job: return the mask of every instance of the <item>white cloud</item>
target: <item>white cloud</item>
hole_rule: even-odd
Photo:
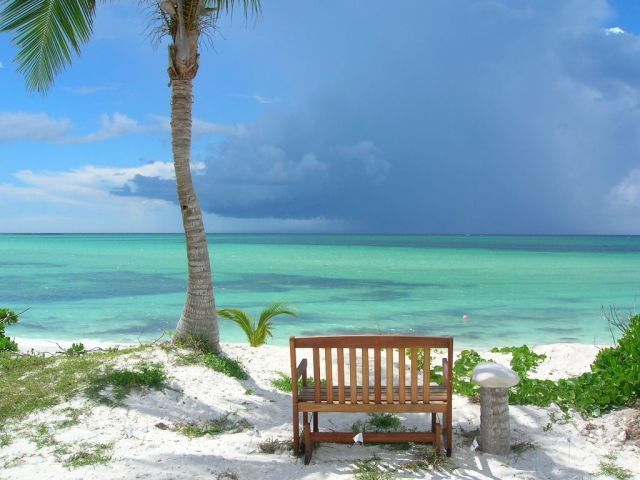
[[[0,112],[0,142],[4,141],[21,140],[42,141],[56,143],[90,143],[99,142],[132,134],[171,133],[170,118],[164,116],[150,115],[151,122],[141,122],[121,113],[117,112],[111,115],[103,114],[100,119],[101,126],[97,131],[83,135],[71,135],[75,127],[72,121],[66,118],[55,118],[43,113],[5,112]],[[246,129],[243,124],[227,125],[197,119],[193,119],[193,134],[195,138],[207,135],[232,135],[239,136],[244,134]]]
[[[267,104],[280,103],[282,100],[278,97],[274,97],[272,98],[259,95],[254,95],[250,98],[252,98],[256,101],[261,104]]]
[[[194,119],[192,126],[192,132],[194,137],[213,134],[214,135],[243,135],[247,128],[242,124],[228,125]],[[171,121],[168,116],[151,115],[150,118],[155,122],[152,124],[147,126],[148,131],[157,131],[169,133],[171,132]]]
[[[4,67],[3,63],[0,61],[0,69],[3,69]]]
[[[15,173],[14,177],[23,182],[27,186],[3,185],[4,192],[19,195],[26,192],[32,200],[46,200],[59,203],[82,203],[88,199],[108,196],[110,191],[127,185],[138,175],[157,178],[162,180],[173,179],[174,175],[173,164],[169,162],[161,162],[157,161],[137,167],[120,168],[110,167],[99,167],[88,165],[81,168],[67,171],[41,171],[23,170]]]
[[[260,104],[276,104],[281,102],[283,100],[279,97],[269,97],[257,94],[250,95],[242,94],[232,94],[232,96],[244,98],[251,99],[255,101]]]
[[[70,143],[91,143],[101,141],[134,133],[141,133],[148,131],[148,127],[140,124],[135,120],[125,115],[116,112],[111,116],[105,114],[101,116],[101,128],[96,132],[80,137],[71,137],[63,141]]]
[[[341,146],[336,149],[338,153],[348,159],[360,162],[366,175],[378,182],[384,181],[391,165],[388,161],[382,158],[383,151],[373,142],[368,140],[364,140],[349,146]]]
[[[94,94],[99,92],[117,89],[121,85],[113,83],[111,84],[95,85],[91,85],[75,87],[62,87],[63,90],[76,95],[84,96]]]
[[[131,196],[112,195],[112,190],[126,186],[137,175],[167,180],[174,179],[173,165],[169,162],[154,162],[144,165],[124,168],[87,166],[77,169],[65,171],[38,171],[24,170],[14,174],[24,185],[0,184],[0,206],[3,212],[3,221],[0,227],[1,232],[182,232],[179,209],[172,201]],[[217,232],[257,232],[261,231],[304,232],[335,232],[344,230],[344,224],[321,217],[303,219],[279,219],[271,218],[249,219],[225,218],[205,213],[205,226]],[[204,164],[196,164],[192,168],[201,169]]]
[[[0,141],[15,140],[26,140],[47,141],[56,142],[67,135],[73,127],[73,123],[68,118],[54,118],[42,113],[33,114],[21,112],[0,112]]]
[[[605,31],[605,35],[616,35],[625,34],[626,32],[622,29],[619,27],[612,27],[610,28],[606,28]]]
[[[194,119],[193,124],[193,135],[197,137],[210,134],[237,135],[242,135],[246,130],[245,126],[241,124],[227,125],[204,121],[198,119]]]
[[[610,191],[609,197],[612,208],[640,208],[640,169],[633,169],[628,173],[627,177],[618,184]]]

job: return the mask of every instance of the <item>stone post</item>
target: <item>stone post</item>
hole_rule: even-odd
[[[484,363],[478,365],[473,371],[473,380],[480,385],[480,402],[481,414],[480,437],[480,449],[488,454],[505,455],[510,452],[510,431],[508,397],[508,388],[519,383],[519,377],[512,369],[496,363]]]

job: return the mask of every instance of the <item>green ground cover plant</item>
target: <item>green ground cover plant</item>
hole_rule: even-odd
[[[12,418],[21,418],[37,410],[53,406],[70,399],[84,391],[106,366],[123,356],[148,349],[149,345],[132,348],[99,352],[78,356],[57,356],[45,357],[38,355],[17,356],[9,352],[0,352],[0,421],[0,425]]]
[[[352,424],[352,430],[354,433],[365,432],[402,432],[413,431],[416,429],[409,429],[402,424],[402,420],[396,415],[392,413],[370,413],[365,420],[358,420]],[[396,442],[398,443],[381,444],[386,448],[390,450],[409,450],[413,445],[408,442]]]
[[[640,397],[640,315],[632,315],[627,322],[618,323],[622,335],[612,347],[605,348],[598,353],[589,371],[575,378],[561,379],[557,381],[528,378],[530,371],[539,365],[546,357],[535,353],[528,346],[500,348],[491,351],[512,354],[511,367],[520,375],[520,383],[509,390],[509,399],[511,404],[530,405],[545,407],[555,403],[563,412],[573,409],[585,416],[598,416],[615,408],[633,406]],[[484,361],[477,352],[465,350],[454,364],[454,391],[460,395],[473,396],[477,394],[478,387],[470,381],[471,373],[477,364]]]
[[[65,354],[70,355],[81,355],[87,353],[87,351],[83,343],[72,343],[72,344],[67,350],[66,348]]]
[[[292,451],[293,449],[293,441],[290,439],[285,440],[281,439],[277,439],[270,437],[263,441],[259,445],[259,449],[261,453],[272,454],[279,452]]]
[[[287,393],[291,393],[293,388],[292,381],[290,376],[282,372],[276,372],[278,377],[271,380],[270,382],[272,386],[280,391]],[[313,377],[307,377],[307,386],[311,386],[315,385]],[[298,390],[303,389],[302,379],[298,379]],[[321,385],[326,385],[326,380],[321,378]]]
[[[57,422],[55,426],[59,429],[63,429],[76,425],[80,423],[80,417],[88,412],[89,408],[85,407],[81,409],[77,408],[67,407],[61,411],[66,417],[62,420]]]
[[[398,469],[415,472],[427,470],[430,471],[445,471],[451,473],[457,468],[450,458],[440,454],[431,447],[422,446],[415,452],[416,456],[416,459],[402,464]]]
[[[143,389],[162,390],[167,387],[167,375],[163,363],[149,362],[141,362],[131,368],[112,369],[112,367],[108,367],[98,375],[91,379],[89,387],[85,391],[88,397],[101,403],[110,404],[118,404],[134,389]],[[104,390],[111,386],[111,396],[104,395]]]
[[[393,480],[396,478],[389,469],[381,464],[381,459],[374,455],[372,458],[359,461],[354,464],[354,480]]]
[[[385,464],[379,456],[375,455],[367,459],[359,461],[354,464],[354,474],[353,478],[357,480],[396,480],[396,474],[402,474],[402,478],[407,478],[407,472],[411,472],[411,478],[422,478],[417,476],[419,471],[427,471],[431,472],[438,471],[452,472],[457,468],[450,458],[437,453],[433,448],[420,446],[412,452],[414,459],[394,465]],[[445,477],[449,478],[448,473]]]
[[[196,351],[183,354],[178,354],[179,363],[186,365],[202,365],[206,367],[230,377],[242,380],[248,379],[249,375],[240,362],[220,354],[216,354],[211,352]]]
[[[473,370],[479,363],[486,362],[475,350],[463,350],[453,366],[453,388],[455,392],[463,396],[474,397],[478,395],[480,387],[471,381]],[[442,365],[437,364],[435,355],[437,352],[432,348],[430,362],[431,373],[430,377],[432,381],[441,385],[444,381]],[[424,357],[424,349],[419,349],[417,355],[417,363],[420,370],[424,369],[425,362]],[[410,350],[407,350],[406,355],[410,359]]]
[[[0,311],[0,352],[15,352],[19,349],[15,341],[5,335],[5,329],[7,325],[14,324],[18,322],[18,315],[13,311],[6,309],[2,308]]]
[[[200,424],[194,423],[187,423],[178,425],[176,429],[177,431],[190,438],[194,438],[206,436],[214,436],[226,433],[238,433],[251,427],[248,421],[241,419],[236,421],[229,418],[231,414],[227,414],[218,418]]]
[[[68,469],[86,466],[101,465],[107,464],[112,458],[113,443],[105,444],[89,444],[85,443],[80,445],[80,449],[73,453],[65,460],[64,464]]]
[[[601,460],[599,466],[599,470],[595,475],[601,475],[609,477],[618,480],[633,480],[633,473],[629,470],[625,468],[620,466],[616,464],[617,458],[614,453],[609,453]]]
[[[38,449],[55,445],[57,442],[53,434],[53,429],[50,429],[48,425],[44,423],[36,424],[34,431],[29,434],[29,439],[35,444]]]

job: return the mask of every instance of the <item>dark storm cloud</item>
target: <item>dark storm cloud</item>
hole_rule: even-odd
[[[609,11],[606,2],[481,0],[475,1],[402,1],[402,9],[387,10],[388,2],[367,2],[367,10],[350,1],[328,11],[319,3],[301,6],[291,2],[266,10],[258,34],[270,38],[263,55],[273,54],[282,76],[292,87],[292,97],[273,107],[243,131],[195,159],[206,163],[206,173],[194,176],[204,210],[230,217],[326,218],[348,220],[355,230],[387,232],[604,232],[640,228],[640,224],[623,223],[619,205],[611,201],[611,192],[640,166],[638,147],[640,64],[640,42],[635,35],[606,30]],[[119,193],[174,200],[173,182],[137,177],[132,188]]]

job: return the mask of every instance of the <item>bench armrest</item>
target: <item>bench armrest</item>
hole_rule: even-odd
[[[308,363],[306,358],[302,359],[296,369],[296,378],[292,380],[293,385],[297,384],[298,380],[302,377],[302,383],[305,387],[307,384],[307,365]]]
[[[449,381],[449,369],[448,360],[445,358],[442,359],[443,373],[445,383],[448,383]]]

